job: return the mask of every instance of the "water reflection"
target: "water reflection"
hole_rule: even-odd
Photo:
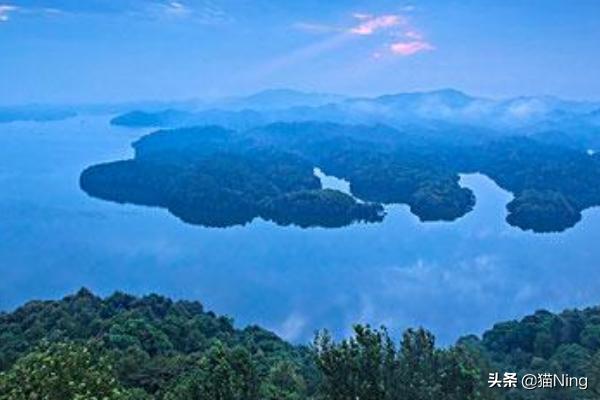
[[[291,340],[306,341],[316,328],[328,328],[341,335],[355,322],[385,323],[396,332],[410,325],[423,325],[433,330],[445,344],[466,333],[480,332],[496,321],[521,316],[540,308],[559,309],[600,303],[599,249],[596,244],[600,228],[599,209],[585,210],[583,222],[565,233],[540,235],[524,232],[503,222],[510,196],[481,174],[462,176],[461,184],[474,190],[478,200],[474,210],[458,221],[421,224],[406,206],[391,206],[383,224],[360,224],[333,230],[284,227],[258,220],[246,227],[211,229],[182,224],[164,210],[133,206],[123,206],[89,198],[78,189],[79,172],[89,164],[131,157],[129,144],[144,132],[113,128],[102,118],[78,118],[64,122],[3,124],[0,128],[0,272],[0,308],[9,309],[29,299],[59,297],[84,285],[104,295],[118,289],[136,293],[156,292],[170,296],[200,299],[207,307],[235,317],[239,324],[257,323],[274,330]]]
[[[319,168],[314,168],[314,174],[320,181],[323,189],[329,189],[336,190],[354,197],[351,192],[350,187],[350,183],[347,181],[334,176],[327,175]]]

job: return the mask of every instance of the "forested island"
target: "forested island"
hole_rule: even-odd
[[[56,121],[74,117],[78,114],[73,109],[66,107],[39,106],[32,105],[30,106],[0,106],[0,123],[6,123],[20,121],[30,121],[41,122]]]
[[[434,336],[424,328],[408,329],[397,342],[385,329],[356,325],[353,336],[340,341],[333,339],[325,330],[318,333],[311,345],[293,345],[257,325],[238,329],[231,319],[205,310],[201,303],[193,301],[175,301],[156,295],[137,297],[118,292],[103,299],[83,288],[77,293],[57,301],[32,301],[10,313],[0,314],[0,400],[60,399],[155,400],[293,400],[316,399],[345,400],[358,398],[366,400],[406,399],[419,400],[597,399],[600,393],[600,307],[566,311],[560,314],[541,311],[517,321],[499,323],[479,337],[467,335],[449,348],[436,347]],[[520,389],[488,388],[488,373],[505,371],[523,373],[563,373],[590,378],[587,390],[577,388],[527,391]]]
[[[349,125],[320,122],[297,123],[276,123],[244,130],[234,130],[213,126],[181,128],[154,132],[133,143],[135,158],[92,166],[82,173],[80,183],[82,190],[95,197],[116,202],[163,207],[187,223],[213,227],[223,227],[248,223],[258,217],[283,225],[339,227],[358,222],[379,222],[385,217],[384,204],[407,204],[420,221],[452,221],[472,211],[476,200],[472,191],[459,185],[459,173],[484,173],[515,197],[507,206],[507,222],[522,229],[537,232],[557,232],[570,228],[580,221],[583,210],[600,204],[600,157],[569,147],[553,144],[522,136],[482,136],[463,131],[457,137],[449,127],[444,131],[416,129],[401,130],[382,125]],[[324,190],[312,171],[316,166],[329,175],[348,180],[353,197],[334,190]]]
[[[164,207],[187,223],[216,227],[223,227],[248,223],[258,216],[282,225],[293,224],[305,227],[314,226],[339,227],[358,221],[375,222],[383,219],[383,208],[380,204],[360,203],[350,196],[340,192],[322,189],[320,182],[314,174],[313,165],[309,160],[284,149],[256,145],[246,137],[235,132],[216,127],[182,129],[174,131],[160,131],[145,137],[134,144],[136,159],[94,166],[84,171],[81,177],[81,188],[94,196],[113,201]]]

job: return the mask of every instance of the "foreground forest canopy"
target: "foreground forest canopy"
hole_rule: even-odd
[[[472,211],[476,201],[472,191],[459,185],[459,174],[480,172],[488,176],[502,188],[514,194],[514,198],[507,206],[507,222],[524,230],[539,232],[563,231],[581,221],[583,210],[600,204],[600,156],[579,149],[522,136],[480,135],[478,130],[449,126],[434,129],[416,128],[403,130],[381,125],[349,125],[321,122],[275,123],[243,130],[232,130],[214,126],[182,128],[153,132],[134,143],[135,158],[92,166],[82,173],[80,183],[83,190],[95,197],[116,202],[163,207],[187,223],[213,227],[223,227],[247,223],[258,217],[283,225],[339,227],[356,222],[379,222],[385,217],[384,204],[407,204],[420,221],[452,221]],[[323,188],[314,174],[315,166],[327,174],[349,181],[352,195]]]
[[[598,399],[600,390],[600,308],[566,311],[560,314],[540,311],[521,320],[497,324],[480,338],[468,335],[449,348],[436,348],[434,336],[424,329],[408,329],[397,342],[385,330],[357,325],[353,337],[340,341],[334,340],[324,331],[316,335],[314,342],[308,346],[292,345],[256,325],[237,330],[232,320],[205,310],[199,302],[175,301],[155,295],[139,298],[118,292],[103,299],[83,288],[76,294],[57,301],[33,301],[8,314],[0,314],[0,400],[48,399],[57,400],[96,399],[125,400],[278,400],[325,399],[336,400],[361,399],[368,400],[409,399],[413,400],[538,399]],[[547,373],[565,373],[571,376],[586,376],[591,380],[587,389],[542,389],[526,392],[521,389],[490,389],[488,383],[489,372]]]

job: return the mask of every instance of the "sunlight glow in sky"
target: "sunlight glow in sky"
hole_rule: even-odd
[[[447,1],[424,0],[411,2],[343,0],[298,2],[261,0],[0,0],[0,84],[2,104],[41,102],[113,102],[148,99],[202,98],[250,93],[264,89],[287,87],[301,90],[366,95],[452,87],[476,95],[496,97],[549,94],[570,98],[600,99],[600,53],[597,48],[600,38],[600,2],[593,0],[569,1],[565,0]]]

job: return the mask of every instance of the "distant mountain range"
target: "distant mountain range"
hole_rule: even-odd
[[[345,96],[334,94],[309,92],[305,92],[288,89],[269,89],[244,97],[234,97],[209,103],[209,108],[216,108],[234,110],[252,109],[255,110],[273,110],[304,106],[316,107],[334,103],[340,103],[348,98]]]
[[[60,107],[31,105],[28,106],[0,107],[0,123],[5,123],[17,121],[47,121],[60,120],[72,117],[77,114],[72,110]]]
[[[218,125],[234,129],[246,129],[275,122],[299,122],[314,121],[372,125],[383,124],[402,129],[412,129],[440,131],[473,129],[480,133],[541,135],[552,132],[555,140],[557,131],[569,135],[576,134],[585,139],[583,145],[596,147],[600,144],[597,138],[600,127],[600,102],[570,101],[548,96],[535,96],[496,100],[471,96],[452,88],[434,91],[393,94],[370,98],[364,97],[348,97],[318,93],[307,93],[290,90],[268,90],[250,96],[197,104],[186,109],[174,108],[158,111],[138,110],[118,116],[113,120],[113,124],[134,127],[180,127],[196,125]]]
[[[172,128],[205,125],[217,125],[236,130],[243,130],[276,122],[303,122],[310,121],[373,125],[382,124],[405,130],[435,133],[443,132],[464,133],[507,135],[512,134],[534,136],[555,143],[572,146],[577,141],[577,147],[600,148],[600,102],[586,101],[572,101],[550,96],[526,96],[498,100],[472,96],[453,89],[393,94],[374,97],[353,97],[324,93],[313,93],[284,89],[271,89],[247,96],[234,97],[212,100],[194,100],[174,102],[149,102],[62,106],[46,106],[0,107],[0,123],[22,120],[52,120],[68,118],[78,114],[119,114],[113,119],[112,124],[131,127],[157,127]]]

